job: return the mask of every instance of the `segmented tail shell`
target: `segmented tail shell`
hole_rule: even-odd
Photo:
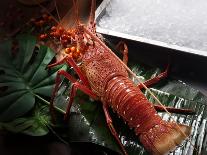
[[[161,124],[154,127],[149,131],[141,134],[139,137],[141,142],[144,146],[151,154],[156,155],[163,155],[169,153],[169,151],[173,151],[177,146],[181,144],[183,140],[184,140],[190,135],[191,129],[189,126],[173,123],[171,123],[163,121]]]
[[[134,84],[129,78],[122,76],[117,76],[108,81],[106,88],[106,92],[104,95],[104,102],[107,102],[118,115],[122,117],[124,121],[128,124],[130,128],[133,128],[135,132],[139,137],[141,142],[147,151],[153,154],[165,154],[172,150],[177,146],[180,145],[183,140],[189,135],[191,130],[190,127],[183,125],[179,125],[175,123],[172,123],[164,121],[161,118],[157,113],[152,104],[148,100],[138,87],[134,85]]]

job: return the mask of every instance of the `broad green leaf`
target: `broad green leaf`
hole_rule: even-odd
[[[0,99],[0,121],[9,121],[23,115],[29,111],[34,107],[35,101],[35,96],[39,95],[41,96],[50,97],[52,88],[54,83],[54,79],[56,75],[56,71],[61,68],[59,67],[52,70],[45,69],[54,56],[54,52],[52,50],[45,46],[36,47],[36,38],[32,36],[28,35],[19,35],[16,39],[18,43],[19,49],[17,53],[13,56],[11,49],[12,43],[11,45],[11,40],[3,42],[0,45],[0,87],[7,87],[6,91],[0,93],[1,98]]]
[[[16,133],[21,133],[33,136],[41,136],[46,135],[49,131],[48,127],[50,120],[50,118],[48,114],[48,107],[44,106],[36,106],[36,107],[34,111],[32,116],[27,117],[23,117],[17,118],[11,122],[5,123],[4,122],[0,123],[0,127],[1,129],[5,129],[11,132]]]
[[[205,104],[206,102],[207,104],[207,97],[198,90],[195,89],[186,84],[181,81],[171,80],[172,81],[167,81],[165,85],[159,88],[161,90],[177,96],[177,97],[181,97],[186,99],[189,100],[200,102]]]

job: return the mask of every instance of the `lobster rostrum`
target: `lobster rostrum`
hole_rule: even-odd
[[[119,138],[117,133],[114,128],[112,122],[108,109],[110,107],[127,123],[130,128],[132,128],[147,151],[152,154],[165,154],[172,150],[189,136],[191,130],[189,126],[165,121],[157,114],[156,110],[164,110],[175,111],[177,109],[154,105],[148,101],[144,94],[140,90],[143,86],[143,84],[136,86],[129,77],[129,70],[126,66],[128,59],[127,55],[128,51],[125,43],[121,42],[116,46],[123,54],[123,61],[117,58],[114,54],[103,42],[97,35],[94,21],[95,13],[95,0],[92,0],[91,9],[88,23],[84,25],[79,21],[78,5],[77,1],[73,0],[74,8],[74,15],[76,19],[73,27],[69,27],[66,23],[71,21],[67,20],[68,14],[64,17],[58,26],[52,28],[51,36],[60,42],[63,48],[59,54],[62,54],[62,59],[52,64],[48,65],[49,68],[58,65],[65,63],[72,67],[79,77],[79,79],[76,79],[64,70],[60,70],[57,74],[55,87],[51,99],[51,111],[53,111],[53,101],[61,81],[60,76],[63,76],[73,83],[70,94],[70,97],[65,118],[68,117],[72,103],[76,93],[77,89],[79,89],[94,99],[101,101],[107,124],[112,134],[116,140],[124,154],[128,154],[127,153]],[[154,83],[167,76],[167,70],[156,77],[145,82],[144,87]],[[81,61],[81,66],[76,64]]]

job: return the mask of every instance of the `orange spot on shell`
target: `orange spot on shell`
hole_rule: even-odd
[[[64,28],[60,27],[56,30],[61,34],[65,31]]]
[[[70,38],[68,35],[64,34],[61,36],[61,39],[65,40],[69,40]]]
[[[77,49],[76,52],[78,54],[80,54],[80,50]]]
[[[76,49],[76,47],[72,46],[70,49],[72,53],[75,53]]]
[[[57,38],[61,37],[60,36],[60,33],[56,31],[56,32],[53,33],[53,36]]]
[[[76,53],[72,53],[72,57],[75,59],[77,59],[80,55],[81,54],[74,52]]]
[[[69,35],[73,34],[72,33],[71,30],[67,30],[66,34]]]
[[[72,53],[71,52],[70,48],[66,48],[65,51],[66,54]]]

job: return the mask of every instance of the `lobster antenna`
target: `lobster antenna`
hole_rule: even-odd
[[[73,0],[73,4],[75,9],[76,20],[76,24],[79,24],[80,23],[79,14],[79,7],[77,1],[78,0]]]
[[[108,51],[123,65],[127,71],[137,79],[140,83],[152,96],[163,108],[169,115],[169,116],[173,116],[171,114],[166,108],[159,100],[147,87],[147,86],[144,85],[139,78],[134,72],[133,73],[129,67],[128,69],[128,66],[121,61],[108,47],[97,37],[95,36],[89,31],[88,30],[86,27],[83,27],[86,33],[87,33],[95,40],[103,47]],[[183,132],[177,123],[175,123],[176,125],[182,134],[188,139],[189,139],[187,135]],[[197,153],[198,153],[198,151],[195,147],[193,143],[192,144],[191,140],[189,140],[190,144],[193,146]],[[176,122],[173,118],[172,118],[174,122]]]
[[[89,18],[89,22],[94,21],[95,17],[95,14],[96,2],[95,0],[92,0],[91,4],[91,8]]]
[[[48,13],[57,24],[61,24],[60,23],[48,10],[48,9],[39,3],[37,3],[42,9]],[[38,1],[34,0],[32,1],[36,2]]]
[[[56,0],[54,0],[56,12],[58,17],[59,21],[61,20],[60,15],[58,9]]]

